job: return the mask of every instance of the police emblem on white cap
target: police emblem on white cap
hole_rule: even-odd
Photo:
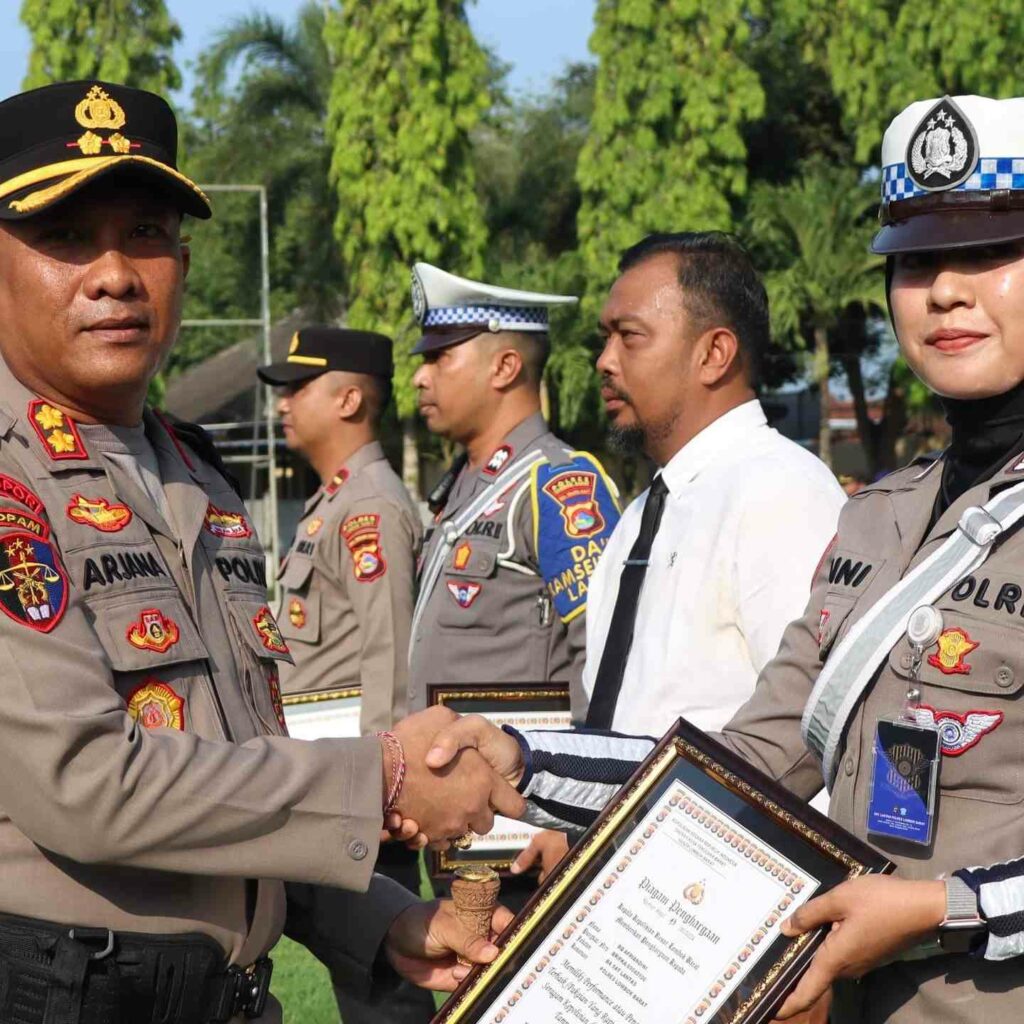
[[[906,163],[909,176],[914,183],[926,191],[941,191],[955,187],[968,179],[975,170],[979,153],[977,134],[970,120],[949,96],[945,96],[928,111],[914,130],[907,148]]]
[[[577,303],[577,297],[525,291],[497,286],[457,276],[427,263],[419,262],[413,267],[412,298],[414,314],[424,330],[424,336],[412,351],[416,354],[458,343],[483,332],[497,333],[503,331],[547,333],[549,325],[549,307]]]

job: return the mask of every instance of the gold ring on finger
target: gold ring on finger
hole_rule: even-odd
[[[452,841],[452,845],[458,850],[463,851],[470,849],[475,838],[475,834],[471,829],[464,833]]]

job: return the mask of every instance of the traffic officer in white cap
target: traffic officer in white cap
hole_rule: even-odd
[[[444,485],[431,499],[437,517],[424,545],[410,649],[411,709],[423,706],[429,683],[563,681],[579,688],[584,660],[587,582],[619,517],[616,488],[593,455],[575,450],[550,432],[540,409],[540,383],[548,351],[548,307],[576,302],[573,297],[519,291],[466,280],[421,262],[413,270],[413,308],[425,334],[412,351],[424,358],[413,379],[427,428],[465,448]]]
[[[1012,1024],[1024,1018],[1024,612],[1024,171],[1024,98],[946,97],[914,103],[893,120],[883,140],[881,225],[872,250],[887,257],[888,292],[893,324],[905,360],[942,402],[952,427],[952,444],[935,460],[920,460],[851,496],[841,515],[837,537],[821,561],[804,616],[788,627],[778,654],[762,671],[753,697],[724,728],[724,740],[805,799],[825,780],[831,792],[830,816],[877,847],[898,866],[894,877],[857,878],[806,904],[782,928],[788,936],[831,925],[827,938],[779,1015],[802,1011],[834,983],[833,1024]],[[523,777],[527,796],[542,785],[546,808],[569,804],[596,812],[601,799],[584,779],[626,780],[650,743],[620,737],[572,735],[561,749],[550,731],[536,750],[526,734],[521,746],[477,719],[465,719],[440,740],[451,747],[477,745],[511,778]],[[587,750],[604,765],[587,764]]]

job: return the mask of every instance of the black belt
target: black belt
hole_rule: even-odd
[[[63,926],[33,919],[0,915],[0,1023],[5,1024],[222,1024],[241,1014],[248,1018],[259,1018],[266,1006],[273,964],[264,956],[247,969],[226,965],[223,950],[211,937],[202,934],[155,935]]]

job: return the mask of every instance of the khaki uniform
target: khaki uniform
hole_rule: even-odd
[[[80,427],[24,389],[0,362],[0,644],[5,668],[0,679],[0,912],[79,925],[147,933],[205,933],[218,942],[231,962],[246,966],[275,945],[285,923],[285,886],[278,879],[363,890],[370,884],[381,822],[381,758],[374,740],[292,741],[284,738],[277,674],[290,657],[266,604],[264,558],[242,503],[221,476],[147,411],[144,427],[155,450],[173,524],[166,521],[140,486],[88,446],[104,427]],[[317,913],[352,914],[348,951],[337,947],[336,970],[371,963],[387,925],[410,898],[387,885],[377,899],[326,889],[323,905],[312,888],[299,886],[291,928],[297,935],[317,935]],[[329,957],[333,939],[324,931],[318,952]],[[273,999],[262,1020],[279,1018]]]
[[[362,686],[361,733],[388,729],[407,714],[408,646],[413,604],[415,560],[422,534],[419,514],[404,486],[390,466],[379,443],[373,442],[357,450],[328,486],[320,488],[307,503],[291,549],[282,563],[278,577],[282,590],[279,612],[280,629],[289,644],[295,664],[281,667],[281,685],[284,695],[321,693]]]
[[[413,711],[425,706],[429,683],[568,681],[574,692],[574,706],[582,706],[581,676],[585,657],[585,615],[587,583],[619,518],[617,491],[594,457],[574,451],[550,432],[542,416],[535,413],[512,430],[486,464],[478,470],[464,469],[426,538],[420,569],[428,564],[436,546],[445,542],[445,528],[488,489],[494,497],[448,550],[440,575],[429,594],[419,596],[421,611],[410,646],[410,706]],[[513,476],[516,460],[534,451],[545,459],[532,474],[503,489],[502,476]]]
[[[895,863],[902,878],[930,879],[959,868],[1007,861],[1024,855],[1024,600],[1024,534],[1019,527],[997,545],[981,567],[934,603],[943,615],[943,638],[926,654],[920,671],[922,703],[932,709],[937,722],[962,723],[972,711],[1001,716],[995,728],[942,757],[934,841],[929,849],[872,836],[869,841]],[[984,504],[996,490],[1021,481],[1018,456],[999,473],[967,491],[928,529],[942,471],[942,463],[913,465],[852,496],[842,513],[837,536],[818,569],[805,615],[787,628],[778,655],[762,672],[754,696],[725,728],[725,740],[741,754],[806,799],[821,785],[820,766],[801,741],[799,722],[820,669],[839,639],[910,570],[948,539],[965,508]],[[985,961],[962,955],[898,962],[874,971],[858,983],[837,983],[832,1019],[835,1023],[897,1021],[901,1024],[1010,1024],[1024,1018],[1024,994],[1019,960]],[[901,713],[910,676],[911,648],[904,637],[889,654],[850,721],[831,798],[830,817],[858,836],[865,839],[875,722]]]

